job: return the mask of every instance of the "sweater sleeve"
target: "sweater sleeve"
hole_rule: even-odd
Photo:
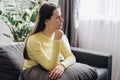
[[[63,55],[64,59],[64,60],[60,63],[63,64],[65,68],[66,68],[75,63],[76,61],[75,57],[71,51],[69,43],[67,38],[64,34],[61,40],[61,54]]]
[[[47,70],[52,70],[56,65],[59,57],[59,53],[58,55],[59,51],[60,47],[59,49],[60,46],[60,40],[54,40],[53,43],[53,48],[51,49],[53,49],[51,54],[54,55],[50,57],[49,58],[47,54],[42,47],[42,45],[40,41],[36,41],[38,40],[33,38],[29,40],[27,44],[27,49],[31,50],[30,51],[30,55],[32,55],[37,62],[43,67]]]

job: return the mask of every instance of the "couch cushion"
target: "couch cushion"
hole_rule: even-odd
[[[98,79],[96,80],[108,80],[106,76],[108,75],[108,69],[104,68],[96,68],[98,75]]]
[[[9,80],[17,80],[18,77],[20,72],[22,69],[22,67],[24,62],[23,53],[24,43],[16,43],[18,44],[14,44],[5,46],[0,46],[0,79]]]

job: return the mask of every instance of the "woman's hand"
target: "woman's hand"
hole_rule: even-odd
[[[60,30],[56,30],[55,33],[54,39],[57,40],[61,39],[62,35],[63,35],[63,31],[59,29]]]
[[[48,76],[52,79],[57,79],[61,77],[63,73],[65,68],[64,65],[61,64],[57,66],[51,71],[50,70],[50,75]]]

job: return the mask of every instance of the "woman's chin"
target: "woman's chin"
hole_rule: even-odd
[[[62,29],[62,26],[60,26],[55,29]]]

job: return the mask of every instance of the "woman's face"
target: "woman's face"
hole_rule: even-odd
[[[53,14],[49,20],[46,20],[47,26],[51,29],[53,30],[62,29],[63,21],[64,21],[62,17],[61,16],[61,12],[59,8],[55,9],[55,11],[54,9]]]

